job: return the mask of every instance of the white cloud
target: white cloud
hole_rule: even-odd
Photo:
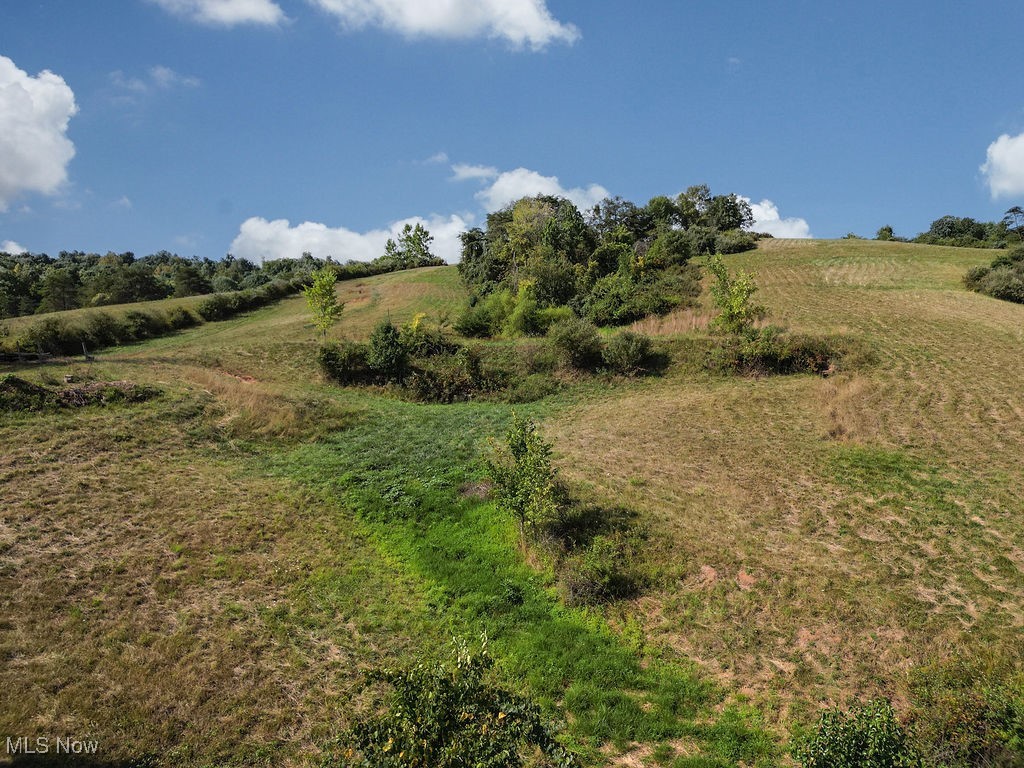
[[[46,70],[33,77],[18,68],[11,59],[0,56],[0,211],[6,211],[9,203],[22,192],[56,193],[67,178],[67,166],[75,153],[74,145],[66,134],[70,118],[78,112],[73,92],[61,77]]]
[[[169,67],[159,65],[151,68],[149,73],[152,81],[158,88],[167,89],[177,86],[192,88],[198,87],[201,83],[199,79],[193,76],[187,76],[179,74]]]
[[[1002,135],[987,148],[987,161],[980,168],[989,186],[992,198],[1024,194],[1024,133],[1014,136]]]
[[[574,43],[581,35],[574,25],[561,23],[552,16],[544,0],[308,0],[313,4],[338,18],[346,28],[373,26],[397,32],[408,37],[468,38],[481,36],[505,39],[518,49],[527,46],[536,51],[553,42]]]
[[[281,8],[272,0],[149,0],[170,13],[203,24],[228,27],[244,24],[275,26],[285,21],[286,17]]]
[[[429,157],[422,162],[425,164],[431,165],[440,164],[444,164],[448,162],[449,158],[446,152],[440,151]]]
[[[464,164],[456,164],[452,166],[453,176],[451,177],[453,181],[460,181],[476,179],[482,179],[484,180],[497,177],[499,173],[495,167]]]
[[[812,238],[809,225],[805,219],[796,217],[782,218],[777,207],[772,201],[766,199],[758,203],[751,203],[751,208],[754,218],[753,231],[767,233],[780,238]],[[741,198],[750,203],[749,198]]]
[[[131,210],[133,207],[133,203],[130,198],[126,196],[122,196],[117,200],[111,203],[111,207],[124,210]]]
[[[0,252],[4,252],[9,254],[16,255],[27,252],[27,249],[18,243],[12,240],[7,240],[0,243]]]
[[[535,171],[520,167],[514,170],[490,175],[465,176],[461,178],[495,179],[489,185],[476,194],[476,198],[482,203],[487,211],[495,211],[514,201],[526,196],[549,195],[567,198],[581,211],[585,211],[610,194],[602,185],[592,184],[584,188],[579,187],[568,189],[564,188],[556,176],[544,176]],[[460,178],[455,166],[456,178]]]
[[[394,222],[388,228],[359,233],[342,227],[332,228],[321,223],[305,222],[292,226],[287,219],[268,220],[261,217],[251,217],[241,224],[239,233],[231,244],[230,252],[236,256],[258,262],[268,259],[285,258],[298,258],[306,251],[319,258],[333,257],[337,261],[355,260],[369,261],[383,254],[387,239],[398,237],[405,224],[422,224],[434,237],[430,251],[450,263],[459,261],[461,245],[459,234],[470,228],[473,222],[471,216],[452,215],[447,217],[433,216],[429,219],[413,217]]]

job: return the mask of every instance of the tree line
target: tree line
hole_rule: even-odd
[[[408,225],[396,239],[388,239],[383,256],[367,263],[350,260],[344,263],[314,257],[308,252],[298,259],[284,258],[265,261],[259,265],[229,254],[219,261],[195,257],[187,258],[165,251],[140,257],[131,252],[99,254],[63,250],[56,258],[45,254],[0,252],[0,319],[80,308],[140,302],[175,297],[254,290],[273,282],[303,280],[316,270],[327,267],[340,279],[358,278],[395,270],[444,264],[428,250],[433,236],[418,224]]]
[[[981,222],[969,217],[959,217],[952,215],[945,215],[933,221],[928,230],[910,239],[896,235],[892,227],[888,225],[881,227],[876,234],[876,240],[975,248],[995,248],[1000,249],[1024,242],[1024,210],[1019,206],[1014,206],[1008,210],[1003,218],[997,222]]]

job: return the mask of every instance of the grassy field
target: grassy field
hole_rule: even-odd
[[[71,735],[99,739],[105,765],[316,765],[321,744],[376,700],[361,682],[366,669],[443,652],[451,637],[487,634],[503,680],[538,699],[592,764],[691,766],[772,765],[787,724],[808,720],[822,704],[880,691],[899,699],[905,670],[949,649],[1012,643],[1024,625],[1023,383],[1024,309],[965,292],[957,282],[967,267],[990,260],[984,252],[886,243],[771,241],[728,262],[754,271],[773,319],[797,330],[847,333],[874,351],[874,363],[824,379],[807,376],[747,379],[696,374],[685,364],[645,381],[586,380],[525,410],[538,419],[576,493],[598,505],[635,508],[648,535],[643,567],[652,579],[642,596],[595,612],[563,606],[548,570],[523,562],[513,524],[477,493],[488,436],[501,435],[511,410],[502,404],[421,405],[324,384],[314,365],[317,342],[300,297],[246,315],[100,355],[97,362],[22,367],[19,376],[54,385],[65,376],[155,384],[164,395],[143,404],[39,414],[0,414],[0,678],[0,735]],[[465,299],[454,268],[388,274],[338,285],[346,308],[334,337],[364,338],[382,316],[402,324],[422,312],[443,323]],[[644,326],[654,333],[698,335],[711,313],[705,306]]]
[[[1019,374],[1024,346],[1024,308],[963,291],[958,280],[966,269],[991,257],[983,251],[846,240],[826,242],[768,241],[752,253],[730,257],[730,264],[754,271],[772,320],[800,331],[843,333],[868,345],[877,362],[827,379],[806,376],[757,379],[670,377],[627,394],[616,393],[564,410],[550,425],[566,473],[598,496],[637,506],[659,521],[658,557],[665,577],[661,589],[638,600],[631,613],[642,618],[647,634],[697,659],[720,678],[766,703],[776,718],[791,719],[822,703],[880,691],[900,699],[903,674],[911,665],[955,649],[1018,643],[1024,626],[1024,469],[1024,383]],[[700,309],[661,322],[668,329],[700,317]]]

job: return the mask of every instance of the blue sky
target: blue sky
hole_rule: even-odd
[[[0,245],[56,254],[61,250],[154,252],[163,248],[184,255],[299,256],[304,249],[341,259],[372,259],[404,221],[423,220],[436,236],[435,251],[454,260],[458,232],[515,197],[543,192],[565,194],[582,206],[610,193],[639,202],[704,182],[716,193],[739,193],[755,204],[759,228],[790,236],[839,237],[851,231],[870,237],[884,223],[911,237],[944,213],[993,220],[1024,200],[1024,93],[1018,79],[1024,4],[1017,2],[754,2],[510,0],[6,0],[0,12]]]

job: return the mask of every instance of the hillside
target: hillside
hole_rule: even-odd
[[[502,434],[511,408],[503,403],[412,404],[378,392],[334,387],[321,380],[303,298],[292,298],[246,315],[99,355],[96,361],[2,368],[37,383],[127,380],[160,388],[161,396],[133,405],[0,415],[0,507],[0,689],[0,732],[88,733],[102,743],[108,760],[158,765],[316,765],[321,745],[375,699],[361,677],[369,669],[443,651],[452,634],[471,638],[486,630],[503,680],[541,701],[591,763],[653,764],[652,753],[690,765],[776,765],[772,740],[813,719],[821,704],[881,693],[901,701],[907,669],[954,650],[1011,647],[1024,627],[1024,456],[1023,308],[964,291],[959,280],[968,267],[991,260],[987,251],[865,241],[768,241],[727,263],[754,272],[772,320],[800,331],[842,333],[871,351],[870,359],[833,377],[726,378],[675,365],[662,378],[584,380],[522,410],[538,419],[574,492],[606,510],[619,504],[635,511],[647,534],[642,559],[651,579],[639,597],[588,611],[563,607],[547,573],[524,564],[512,524],[476,493],[488,437]],[[455,315],[466,296],[454,267],[401,272],[338,284],[346,308],[332,336],[364,339],[380,318],[406,323],[421,311],[437,321]],[[639,324],[648,331],[701,335],[711,311],[706,307]]]

